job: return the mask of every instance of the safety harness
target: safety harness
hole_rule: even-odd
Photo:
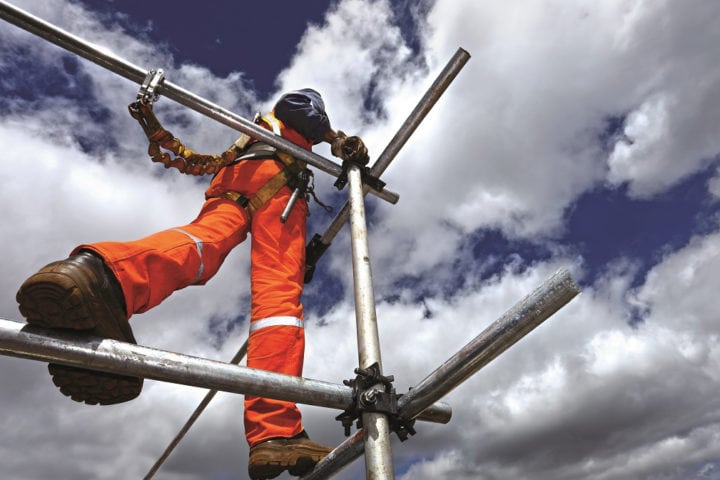
[[[251,217],[258,209],[278,193],[286,184],[293,190],[300,187],[299,179],[301,175],[313,175],[306,167],[306,162],[296,159],[290,155],[262,142],[255,142],[247,148],[245,153],[229,164],[229,165],[248,160],[273,159],[282,162],[285,167],[272,177],[250,198],[239,192],[230,190],[223,193],[221,197],[234,201],[244,208]],[[307,184],[305,189],[313,190]],[[288,208],[292,208],[291,203]]]
[[[246,134],[242,134],[231,147],[219,155],[213,154],[200,154],[184,146],[182,142],[162,126],[152,110],[152,99],[139,94],[137,101],[129,105],[130,115],[139,122],[149,141],[148,153],[152,161],[161,163],[167,168],[175,168],[183,173],[196,176],[216,173],[222,168],[246,160],[260,160],[273,159],[282,163],[285,167],[269,180],[250,198],[237,191],[226,191],[220,197],[232,200],[244,208],[250,217],[286,185],[294,191],[280,221],[285,221],[297,198],[311,195],[320,206],[328,211],[332,209],[318,200],[314,192],[313,174],[307,167],[307,163],[260,141],[256,141]],[[281,127],[279,121],[271,114],[256,118],[256,123],[263,122],[270,126],[275,134],[281,135]],[[174,156],[162,151],[161,148],[170,151]]]

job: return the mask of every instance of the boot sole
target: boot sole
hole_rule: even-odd
[[[52,271],[52,264],[28,279],[20,288],[16,297],[21,314],[26,318],[28,324],[51,329],[67,329],[91,333],[98,325],[99,315],[108,315],[108,309],[96,302],[89,303],[83,300],[89,296],[68,274]],[[75,401],[92,405],[109,405],[131,400],[139,395],[142,389],[143,379],[50,363],[48,369],[54,384],[60,389],[61,393]],[[129,338],[118,339],[136,343],[130,332]],[[128,337],[124,332],[123,336]]]
[[[61,328],[77,330],[91,330],[97,326],[97,320],[91,316],[89,311],[82,299],[82,291],[68,275],[56,272],[40,272],[29,278],[21,287],[16,297],[20,311],[29,324],[45,328]]]
[[[124,402],[134,399],[140,394],[142,387],[142,379],[56,364],[49,364],[48,369],[52,377],[53,383],[60,389],[61,393],[75,401],[91,405],[110,405]]]
[[[252,452],[248,469],[251,480],[268,480],[276,477],[286,470],[293,476],[302,476],[312,471],[316,464],[324,458],[328,453],[326,450],[320,450],[305,446],[294,446],[290,447],[278,445],[279,446],[263,446],[264,452]]]
[[[261,465],[256,465],[249,467],[249,475],[251,480],[267,480],[275,478],[285,471],[287,470],[291,476],[302,476],[311,472],[319,460],[314,460],[308,457],[300,457],[294,465],[283,465],[279,463],[272,463]]]

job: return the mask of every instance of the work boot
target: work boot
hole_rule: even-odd
[[[309,439],[308,434],[304,431],[291,438],[273,438],[257,444],[250,448],[250,453],[248,469],[251,480],[262,480],[275,478],[286,470],[293,476],[302,476],[312,471],[316,464],[331,452],[332,448],[317,443]]]
[[[94,336],[113,339],[125,342],[136,343],[126,315],[124,297],[118,281],[100,257],[88,251],[82,251],[65,260],[51,263],[27,279],[20,288],[16,296],[20,312],[26,319],[28,324],[44,328],[82,331]],[[128,401],[138,396],[142,388],[143,379],[50,363],[48,367],[54,383],[63,394],[79,402],[105,405]]]

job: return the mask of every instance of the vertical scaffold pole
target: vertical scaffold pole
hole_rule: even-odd
[[[398,400],[398,411],[402,418],[413,418],[416,412],[446,394],[501,354],[559,310],[581,292],[568,271],[560,270],[546,280],[530,294],[517,303],[421,382]],[[359,431],[336,448],[330,455],[320,462],[310,474],[303,476],[301,480],[319,480],[329,478],[363,454],[364,445],[362,441],[363,431]]]
[[[366,369],[376,362],[382,375],[382,368],[380,346],[370,263],[364,203],[364,195],[360,169],[354,165],[349,165],[348,172],[351,242],[358,347],[359,369]],[[379,413],[363,412],[363,416],[366,475],[367,480],[381,480],[394,479],[394,475],[390,442],[390,428],[387,416]],[[378,385],[377,389],[382,389],[382,385]]]

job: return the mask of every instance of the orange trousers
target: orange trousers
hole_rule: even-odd
[[[245,210],[233,201],[216,197],[229,190],[240,192],[249,198],[283,166],[274,160],[250,160],[226,167],[216,175],[206,193],[207,199],[196,219],[187,225],[159,232],[137,241],[125,242],[105,242],[79,246],[74,251],[89,250],[101,255],[118,280],[124,293],[128,315],[143,312],[157,305],[175,291],[190,285],[203,285],[216,273],[229,252],[251,233],[251,319],[247,358],[248,367],[297,376],[302,374],[304,349],[303,309],[300,301],[304,278],[307,205],[303,198],[297,201],[285,223],[281,223],[280,216],[292,193],[286,186],[249,218]],[[246,438],[251,446],[271,437],[290,437],[302,432],[301,415],[296,405],[290,402],[246,396],[244,418]]]

